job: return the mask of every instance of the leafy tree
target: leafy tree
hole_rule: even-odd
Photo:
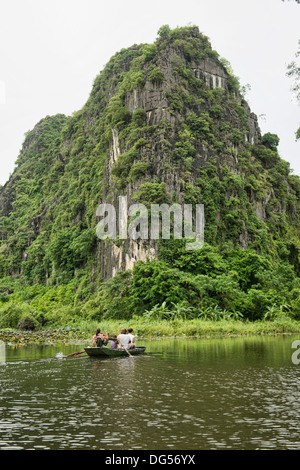
[[[279,144],[280,139],[279,138],[276,134],[272,134],[268,132],[262,136],[261,142],[266,146],[272,150],[276,150]]]
[[[132,274],[129,270],[124,272],[120,271],[116,275],[103,285],[101,290],[100,307],[101,312],[105,318],[113,318],[128,319],[132,317],[132,311],[130,299],[130,289],[132,281]]]
[[[171,33],[171,27],[170,29],[169,25],[164,25],[160,27],[158,31],[158,36],[161,38],[169,38]]]

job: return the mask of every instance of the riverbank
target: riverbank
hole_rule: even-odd
[[[110,335],[118,334],[122,328],[133,328],[135,335],[141,339],[151,338],[157,339],[165,337],[223,337],[253,335],[271,335],[300,333],[300,321],[296,321],[286,317],[282,317],[272,321],[258,321],[256,322],[232,320],[206,321],[197,319],[193,320],[187,320],[179,319],[171,321],[163,320],[155,321],[142,318],[135,318],[127,321],[121,320],[113,320],[105,319],[100,322],[82,322],[78,325],[69,325],[63,328],[55,327],[48,329],[34,330],[36,331],[6,329],[0,330],[0,340],[8,344],[19,345],[31,344],[84,343],[82,342],[90,343],[95,330],[100,327],[103,332],[107,330]]]

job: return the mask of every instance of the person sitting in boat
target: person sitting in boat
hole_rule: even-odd
[[[129,333],[128,335],[125,328],[122,328],[121,333],[121,334],[117,336],[118,343],[118,347],[121,348],[127,349],[129,344],[130,338]]]
[[[133,329],[131,328],[128,329],[128,334],[130,337],[130,344],[129,348],[132,349],[136,348],[135,340],[135,336],[133,334]]]
[[[111,341],[111,344],[110,342],[111,348],[112,349],[116,349],[118,344],[118,340],[116,335],[115,335],[111,338],[110,337]]]
[[[100,347],[107,344],[108,336],[107,330],[105,330],[106,335],[105,335],[102,333],[100,328],[99,327],[96,331],[95,335],[93,337],[93,347],[97,347],[96,346]]]

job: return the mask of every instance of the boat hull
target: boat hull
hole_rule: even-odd
[[[85,352],[91,357],[100,357],[104,358],[115,357],[122,357],[126,356],[129,357],[128,353],[123,349],[113,349],[106,347],[87,347],[86,349],[85,347]],[[139,355],[144,353],[146,348],[144,347],[138,347],[134,349],[131,349],[128,351],[131,356]]]

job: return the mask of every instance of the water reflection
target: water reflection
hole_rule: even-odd
[[[6,364],[0,368],[0,448],[87,449],[182,449],[276,449],[300,448],[299,423],[300,414],[299,395],[299,367],[291,362],[293,336],[280,337],[258,337],[244,338],[144,341],[148,352],[143,356],[108,359],[95,359],[84,356],[70,358],[56,357],[60,352],[64,355],[76,351],[69,348],[62,351],[54,347],[6,348]]]

